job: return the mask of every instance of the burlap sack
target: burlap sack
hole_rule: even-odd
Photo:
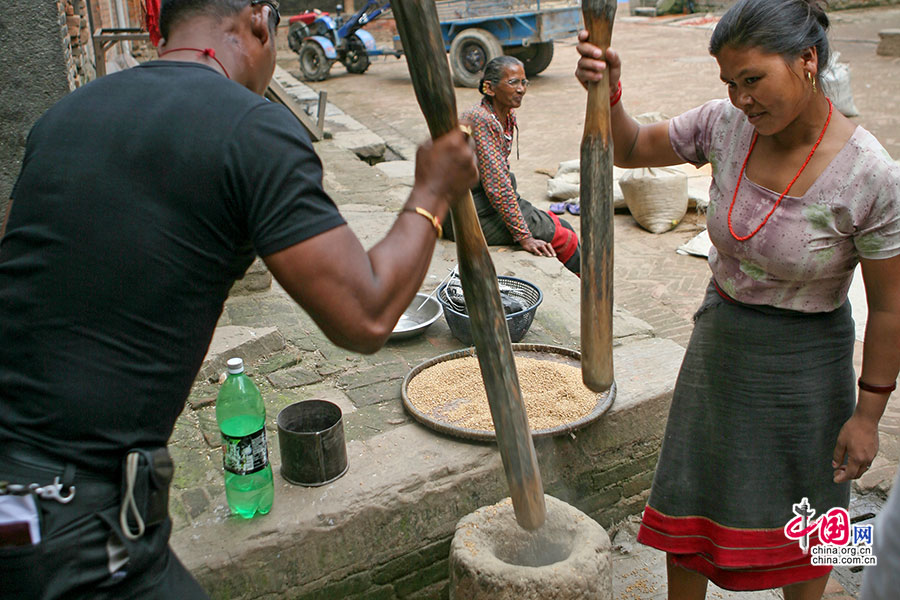
[[[671,230],[681,221],[687,212],[688,202],[687,177],[681,170],[669,167],[632,169],[623,174],[619,181],[628,209],[639,225],[651,232],[657,234]]]
[[[556,200],[570,200],[578,198],[580,194],[580,159],[560,162],[555,176],[547,180],[547,197]],[[625,209],[626,205],[621,190],[618,185],[618,178],[628,170],[613,166],[613,193],[614,209]]]
[[[550,198],[562,200],[567,200],[579,197],[580,185],[580,174],[577,170],[567,172],[547,180],[547,194]]]

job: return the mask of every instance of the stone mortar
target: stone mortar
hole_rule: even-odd
[[[610,542],[606,531],[596,522],[574,507],[558,499],[545,495],[547,514],[546,523],[536,531],[526,531],[517,524],[510,498],[505,499],[494,505],[483,507],[464,517],[458,522],[450,551],[450,599],[458,600],[612,600],[612,570],[610,558]]]

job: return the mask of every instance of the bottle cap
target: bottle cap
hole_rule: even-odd
[[[236,357],[234,358],[228,359],[227,363],[228,372],[232,374],[238,374],[244,371],[243,363],[242,358]]]

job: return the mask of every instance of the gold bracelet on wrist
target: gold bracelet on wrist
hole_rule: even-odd
[[[425,209],[420,207],[404,207],[401,212],[410,212],[418,214],[429,220],[433,226],[437,234],[438,239],[442,238],[442,226],[439,219],[431,213]]]

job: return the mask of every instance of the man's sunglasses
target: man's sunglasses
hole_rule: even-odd
[[[262,4],[268,5],[273,11],[275,21],[274,26],[277,27],[280,22],[279,4],[277,0],[251,0],[250,5],[254,6]]]

